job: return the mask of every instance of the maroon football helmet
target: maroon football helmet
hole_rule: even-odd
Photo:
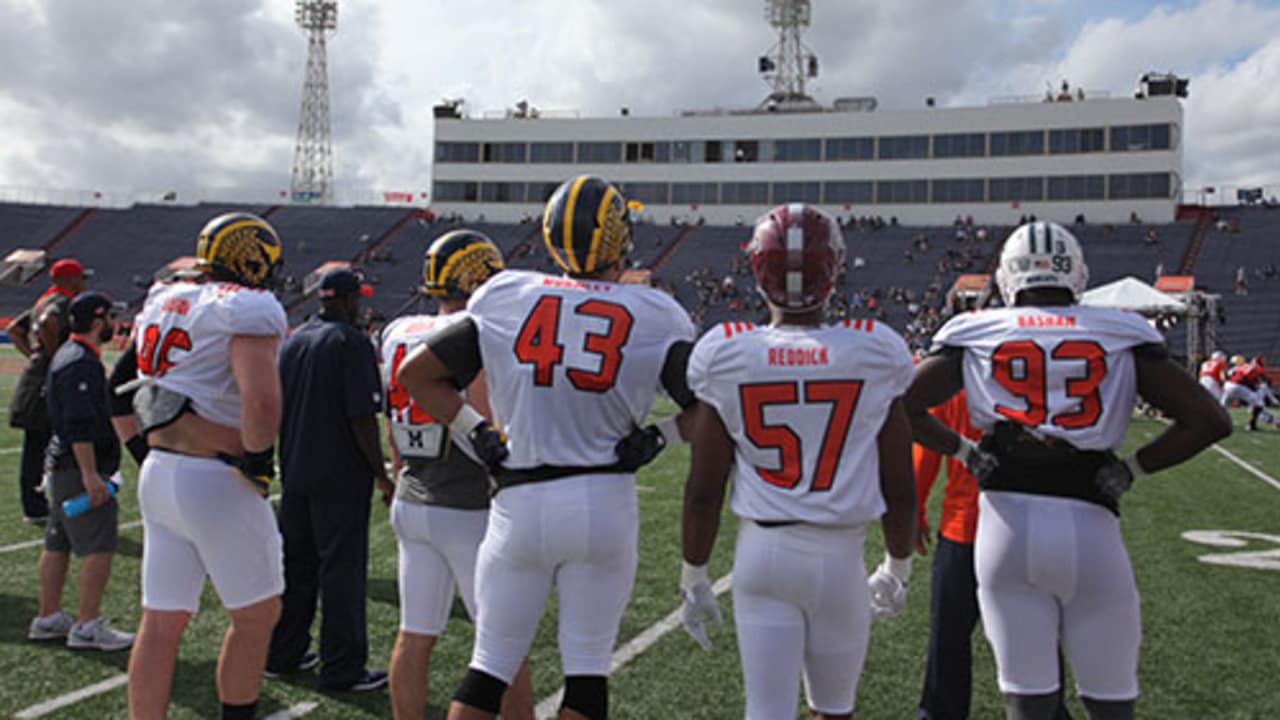
[[[759,290],[771,304],[787,310],[804,311],[820,307],[830,295],[843,260],[845,246],[842,230],[832,216],[814,206],[800,203],[777,206],[758,220],[747,249]]]

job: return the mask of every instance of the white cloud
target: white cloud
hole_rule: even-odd
[[[0,92],[0,130],[19,141],[0,144],[0,185],[153,189],[222,186],[278,188],[287,187],[305,58],[305,36],[292,24],[292,4],[278,0],[142,0],[103,4],[97,0],[0,0],[0,68],[10,68]],[[443,97],[466,97],[474,111],[502,109],[525,97],[541,108],[611,115],[624,105],[637,114],[660,115],[691,107],[753,105],[768,92],[754,73],[754,60],[775,41],[756,0],[435,0],[343,0],[329,56],[339,189],[425,188],[430,168],[431,106]],[[1133,17],[1108,17],[1109,3],[1093,3],[1095,16],[1080,22],[1081,6],[1059,0],[840,1],[815,3],[807,42],[821,58],[823,73],[813,89],[825,100],[848,95],[877,95],[883,107],[918,107],[926,95],[946,104],[981,104],[996,95],[1035,94],[1067,77],[1074,84],[1126,95],[1144,69],[1169,69],[1193,78],[1186,113],[1184,174],[1189,183],[1280,182],[1280,154],[1280,6],[1242,0],[1204,0],[1175,7],[1157,5]]]

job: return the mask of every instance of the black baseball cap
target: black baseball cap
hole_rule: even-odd
[[[321,299],[330,299],[359,293],[363,297],[372,297],[371,286],[362,284],[359,276],[354,272],[345,268],[340,268],[328,271],[322,278],[318,294]]]
[[[79,294],[73,299],[68,308],[68,312],[70,319],[70,327],[73,332],[85,332],[89,330],[94,319],[110,317],[113,310],[113,303],[109,297],[101,292],[88,291]]]

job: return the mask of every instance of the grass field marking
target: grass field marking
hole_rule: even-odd
[[[19,454],[23,451],[21,447],[13,447],[11,448],[0,448],[0,455],[10,455]]]
[[[99,682],[36,704],[15,713],[14,718],[18,720],[26,720],[47,716],[63,708],[77,703],[85,699],[111,691],[127,684],[127,674],[119,673]]]
[[[4,546],[0,546],[0,554],[4,554],[37,547],[42,547],[44,542],[43,536],[42,538],[20,542]],[[118,531],[130,530],[143,524],[142,519],[139,519],[123,523],[118,526]],[[274,501],[279,500],[280,496],[278,494],[270,497],[269,500]]]
[[[267,716],[264,720],[291,720],[295,718],[300,718],[308,714],[318,708],[318,703],[309,701],[299,703],[278,711]]]
[[[682,608],[677,608],[666,616],[640,633],[615,651],[611,657],[610,670],[611,674],[644,652],[664,636],[681,625]],[[560,687],[556,692],[539,702],[535,708],[535,715],[538,720],[553,720],[557,715],[559,706],[563,697],[564,688]],[[728,574],[716,580],[712,587],[714,594],[720,596],[732,587],[732,575]]]
[[[1256,477],[1267,483],[1277,490],[1280,490],[1280,481],[1271,477],[1259,469],[1218,444],[1216,444],[1211,447],[1228,459]]]

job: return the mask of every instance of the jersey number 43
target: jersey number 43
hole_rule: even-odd
[[[576,315],[606,320],[605,333],[584,333],[582,350],[600,357],[599,367],[594,370],[570,367],[565,370],[566,377],[577,390],[603,394],[615,385],[623,357],[622,350],[629,338],[635,319],[624,305],[596,299],[589,299],[575,306],[571,312]],[[563,297],[552,295],[541,296],[525,320],[516,338],[514,352],[519,362],[534,366],[534,385],[549,388],[553,383],[553,371],[563,360],[565,346],[561,343],[560,330]]]

